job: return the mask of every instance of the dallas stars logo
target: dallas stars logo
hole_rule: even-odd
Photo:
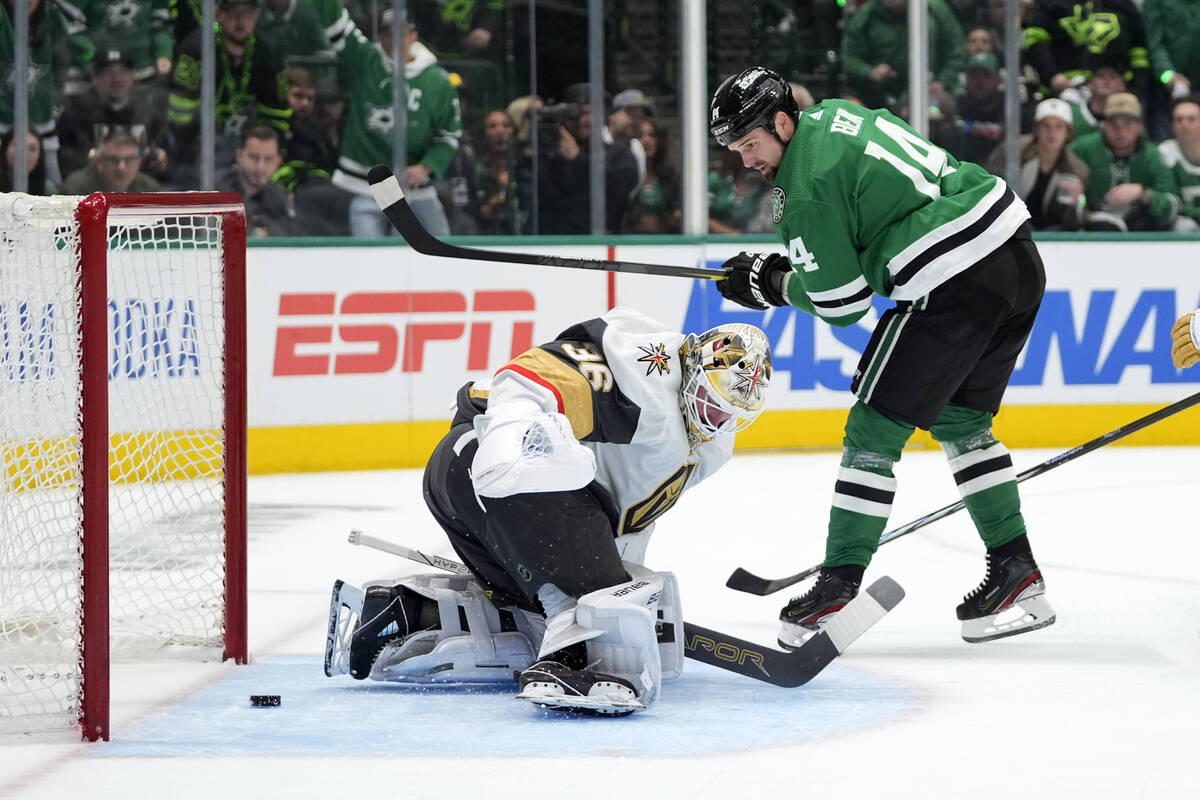
[[[366,125],[368,129],[374,130],[389,136],[394,126],[395,118],[393,110],[390,106],[383,107],[371,106]]]
[[[774,223],[777,224],[783,219],[785,204],[785,193],[783,189],[779,187],[773,187],[771,198],[772,218]]]
[[[113,27],[130,26],[132,25],[139,12],[139,6],[136,0],[118,0],[109,5],[107,11],[107,16],[108,24]]]
[[[646,374],[648,376],[657,369],[657,374],[670,374],[670,356],[665,350],[664,345],[660,343],[656,345],[642,346],[638,347],[645,355],[637,359],[638,362],[643,362],[648,364]]]
[[[761,400],[763,386],[768,379],[768,375],[761,360],[757,358],[749,367],[735,372],[736,380],[732,390],[739,392],[748,400]]]
[[[240,135],[249,120],[249,114],[237,111],[232,111],[223,124],[223,136],[235,137]]]

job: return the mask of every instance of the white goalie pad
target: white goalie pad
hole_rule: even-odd
[[[595,458],[592,452],[577,441],[566,417],[561,414],[537,411],[515,416],[492,416],[485,414],[476,416],[474,422],[479,445],[472,462],[471,474],[476,493],[482,496],[499,498],[515,494],[554,491],[570,491],[584,487],[593,480],[596,471]]]
[[[677,581],[672,573],[656,572],[636,564],[625,563],[632,579],[628,582],[584,595],[573,608],[559,613],[549,620],[539,653],[539,659],[573,644],[586,641],[589,669],[627,679],[636,687],[639,702],[648,707],[658,699],[662,679],[677,677],[682,670],[683,656],[682,616]]]
[[[386,644],[372,663],[368,678],[380,681],[424,684],[512,682],[514,673],[534,662],[534,642],[541,640],[545,624],[540,616],[510,608],[518,630],[503,631],[499,610],[487,599],[481,586],[469,575],[423,574],[398,580],[369,582],[360,590],[340,582],[335,584],[326,652],[326,674],[331,676],[348,672],[350,642],[361,613],[365,590],[374,585],[400,586],[437,604],[439,627],[415,632]]]

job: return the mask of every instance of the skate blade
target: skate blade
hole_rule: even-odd
[[[644,710],[645,706],[635,698],[607,694],[591,696],[571,695],[563,694],[560,687],[556,684],[533,682],[515,697],[519,700],[525,700],[541,708],[558,712],[598,716],[626,716],[640,710]]]
[[[777,643],[786,650],[791,651],[800,649],[805,642],[819,631],[810,629],[803,626],[787,622],[781,622],[781,628],[777,636]]]
[[[1022,600],[997,614],[972,620],[963,620],[961,633],[963,640],[969,643],[980,643],[1008,637],[1048,627],[1056,621],[1056,614],[1042,594]]]

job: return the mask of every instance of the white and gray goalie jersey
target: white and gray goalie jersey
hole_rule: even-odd
[[[471,394],[488,390],[487,410],[494,412],[507,404],[527,407],[531,399],[544,411],[566,415],[576,438],[594,453],[597,467],[596,480],[611,494],[620,515],[616,536],[640,539],[619,543],[626,559],[640,561],[646,537],[657,519],[677,502],[683,491],[709,476],[730,458],[735,436],[728,435],[691,445],[679,404],[682,377],[679,350],[685,337],[635,310],[617,307],[604,315],[567,328],[553,341],[528,350],[498,369],[490,383],[477,382]]]

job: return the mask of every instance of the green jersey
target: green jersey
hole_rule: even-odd
[[[1030,217],[1025,205],[1003,182],[974,163],[961,162],[917,134],[899,118],[883,110],[871,110],[842,100],[829,100],[803,111],[779,168],[772,194],[772,218],[795,272],[789,276],[786,291],[790,303],[840,327],[851,324],[871,309],[873,293],[907,302],[919,299],[999,247]]]
[[[393,59],[375,42],[369,41],[355,26],[339,0],[317,0],[315,7],[344,73],[349,77],[350,91],[345,131],[333,183],[355,194],[370,195],[366,174],[373,164],[392,163],[392,131],[395,120],[393,109]],[[447,73],[437,65],[435,56],[418,41],[410,49],[410,61],[405,65],[407,126],[406,133],[407,163],[425,165],[435,181],[444,174],[457,151],[462,130],[458,97]]]
[[[1189,160],[1184,154],[1177,141],[1173,139],[1158,143],[1158,149],[1166,165],[1174,174],[1178,188],[1181,205],[1179,214],[1200,221],[1200,164]]]
[[[89,35],[98,50],[118,50],[132,60],[136,77],[140,80],[148,80],[156,75],[155,61],[159,58],[172,59],[174,44],[170,27],[170,13],[169,0],[125,0],[119,3],[112,0],[79,0],[79,7],[86,16]]]
[[[63,71],[64,65],[57,61],[56,51],[61,43],[65,42],[74,60],[89,65],[94,52],[84,32],[84,19],[80,11],[69,3],[60,0],[54,3],[44,2],[29,16],[30,34],[28,77],[28,115],[30,128],[41,137],[53,139],[47,146],[56,150],[54,107],[58,93],[54,73]],[[5,88],[0,94],[0,134],[7,134],[14,122],[15,32],[8,4],[0,4],[0,84]]]

